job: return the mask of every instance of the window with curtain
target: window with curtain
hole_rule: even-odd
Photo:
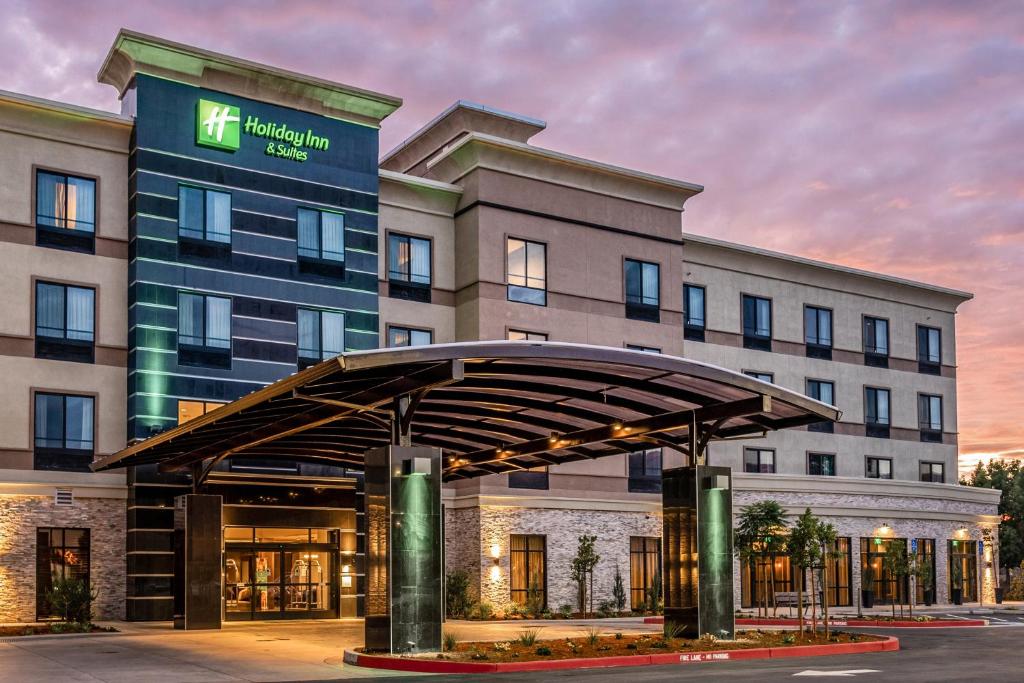
[[[298,340],[298,357],[300,367],[306,367],[326,359],[338,356],[345,351],[345,317],[343,312],[307,309],[299,308],[297,314]]]
[[[836,476],[835,461],[835,455],[823,453],[808,453],[808,474],[819,476]]]
[[[38,170],[36,178],[36,222],[39,226],[95,233],[95,180]]]
[[[431,241],[427,239],[391,233],[388,237],[388,269],[389,295],[393,298],[402,298],[425,302],[430,302],[431,270]]]
[[[865,420],[867,427],[867,436],[872,436],[880,438],[888,438],[890,422],[890,391],[886,389],[867,387],[865,391]]]
[[[507,242],[507,275],[508,281],[507,300],[546,306],[546,245],[538,242],[509,238]]]
[[[631,610],[653,609],[650,600],[649,592],[653,585],[655,577],[661,570],[661,539],[654,537],[638,537],[632,536],[630,540],[630,606]]]
[[[183,292],[179,292],[178,303],[178,359],[180,364],[189,365],[209,365],[217,367],[230,367],[231,349],[231,298]]]
[[[658,448],[636,451],[628,454],[628,491],[633,492],[659,493],[662,489],[662,450]]]
[[[706,324],[706,289],[701,286],[686,284],[684,288],[684,339],[696,341],[704,341]]]
[[[345,260],[345,246],[344,233],[345,225],[344,214],[337,212],[299,208],[297,212],[297,228],[298,256],[302,259],[311,259],[343,264]]]
[[[433,343],[431,330],[422,330],[408,327],[390,326],[388,328],[388,348],[429,345]]]
[[[832,311],[828,309],[814,306],[805,306],[804,310],[805,324],[805,342],[806,356],[814,358],[831,359],[832,339]]]
[[[772,324],[771,300],[765,298],[748,295],[743,295],[742,302],[744,347],[761,350],[771,350]]]
[[[179,236],[193,239],[224,243],[231,243],[231,193],[180,185],[178,206],[179,214]]]
[[[888,367],[887,359],[889,354],[889,324],[887,320],[881,318],[865,316],[863,320],[863,335],[865,358],[865,365]]]
[[[64,616],[54,612],[47,596],[55,581],[63,579],[78,579],[88,585],[90,581],[90,530],[83,528],[38,528],[36,532],[36,618],[41,621]]]
[[[35,469],[46,470],[87,471],[94,451],[94,397],[39,392],[34,395],[34,452]]]
[[[750,473],[775,473],[775,451],[772,449],[754,448],[744,448],[744,471]]]
[[[659,264],[630,259],[625,259],[624,264],[625,293],[626,305],[626,318],[655,322],[660,321],[660,268]]]
[[[91,288],[43,282],[36,282],[35,315],[36,357],[92,363],[94,359],[95,312],[95,290]]]
[[[942,418],[942,397],[937,395],[919,394],[918,399],[918,416],[921,441],[936,442],[941,442],[943,425]]]
[[[547,606],[546,563],[546,537],[542,535],[510,535],[510,595],[512,602],[521,605],[527,605],[531,592],[536,594],[543,605]]]
[[[830,381],[811,379],[806,380],[806,392],[808,396],[814,399],[835,407],[835,390],[834,383]],[[808,431],[830,433],[834,433],[834,424],[830,421],[823,421],[808,425]]]
[[[941,374],[941,330],[920,325],[917,328],[917,347],[919,371],[926,374]]]

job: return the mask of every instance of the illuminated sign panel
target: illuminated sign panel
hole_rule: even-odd
[[[240,108],[207,100],[201,99],[197,102],[196,123],[196,143],[200,145],[232,151],[238,150],[240,146]]]
[[[246,115],[243,125],[240,108],[203,99],[197,101],[196,116],[196,144],[233,152],[240,148],[241,134],[269,140],[264,147],[264,155],[304,162],[308,159],[309,150],[318,151],[328,151],[331,141],[326,137],[315,134],[311,128],[304,131],[291,128],[288,124],[262,120],[258,116]]]

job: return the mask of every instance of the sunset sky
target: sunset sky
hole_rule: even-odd
[[[1024,456],[1024,151],[1024,3],[1009,2],[791,2],[510,1],[500,2],[179,2],[148,6],[145,2],[4,0],[5,20],[0,27],[0,88],[115,111],[118,106],[113,88],[95,83],[96,72],[120,26],[401,97],[405,106],[383,123],[381,151],[386,151],[459,97],[545,119],[549,126],[532,143],[582,156],[702,184],[707,190],[687,205],[684,230],[972,291],[977,297],[959,310],[959,423],[962,463],[992,456]]]

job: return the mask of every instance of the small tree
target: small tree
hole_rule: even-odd
[[[585,619],[588,613],[587,608],[587,599],[589,594],[590,602],[590,609],[592,613],[593,601],[593,570],[601,557],[594,552],[594,545],[596,541],[596,536],[583,535],[579,537],[577,553],[571,564],[571,578],[576,584],[579,609]]]
[[[52,610],[65,622],[76,624],[84,627],[92,623],[92,603],[96,600],[98,593],[90,588],[87,582],[78,578],[58,578],[53,581],[52,586],[46,593],[47,600]]]
[[[663,601],[662,590],[662,577],[660,567],[652,577],[651,584],[646,591],[647,603],[651,611],[656,614],[661,613]]]
[[[822,603],[825,635],[828,639],[830,630],[828,607],[828,599],[830,584],[830,577],[829,568],[832,561],[839,559],[843,555],[838,551],[837,542],[837,531],[831,523],[819,522],[816,529],[816,539],[819,550],[818,554],[821,561],[822,577]]]
[[[883,569],[888,582],[892,583],[894,595],[892,602],[892,615],[894,620],[896,616],[896,598],[899,594],[900,617],[903,613],[903,598],[901,589],[902,581],[909,573],[909,563],[906,544],[904,539],[891,539],[882,560]]]
[[[446,616],[450,618],[466,618],[473,607],[473,602],[470,596],[470,576],[465,570],[456,570],[447,574],[445,581],[445,598]]]
[[[623,580],[617,563],[616,565],[612,592],[614,605],[617,613],[621,614],[625,609],[627,601],[627,597]]]
[[[1020,600],[1024,600],[1024,561],[1022,561],[1018,572],[1012,578],[1006,594],[1006,599],[1015,601]]]
[[[757,564],[761,564],[763,571],[763,581],[762,604],[766,618],[768,614],[769,569],[772,573],[771,586],[774,590],[774,571],[771,565],[771,555],[778,551],[783,544],[786,533],[785,512],[780,504],[772,499],[751,504],[742,508],[738,517],[738,524],[734,535],[736,551],[741,560],[752,564],[756,576]]]
[[[815,539],[818,521],[808,507],[791,529],[786,544],[791,564],[799,570],[799,579],[797,583],[797,602],[799,631],[802,636],[804,632],[803,585],[807,569],[815,565],[818,546]]]
[[[909,570],[909,574],[914,580],[914,587],[921,586],[923,595],[927,593],[931,588],[933,580],[932,563],[918,553],[912,553],[908,556]],[[912,596],[909,600],[909,615],[912,620],[913,617],[913,606],[916,596]]]

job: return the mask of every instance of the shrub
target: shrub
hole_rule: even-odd
[[[444,651],[453,651],[457,648],[458,640],[457,635],[451,631],[445,631],[442,638]]]
[[[554,618],[553,613],[549,609],[545,608],[540,615],[540,619],[550,620]]]
[[[572,617],[573,611],[572,606],[568,604],[562,604],[558,609],[559,616],[563,618],[568,619]]]
[[[637,647],[637,643],[633,642],[631,642],[626,644],[626,649],[629,650],[636,650],[638,646]]]
[[[600,601],[598,608],[597,613],[600,618],[607,618],[615,616],[615,612],[613,604],[611,601]]]
[[[619,640],[623,639],[623,634],[620,632],[618,632],[614,634],[614,638],[617,640]]]
[[[512,618],[517,617],[523,614],[521,606],[513,602],[506,607],[504,611],[504,616],[507,618]]]
[[[671,621],[665,622],[664,632],[666,639],[677,639],[682,637],[686,629],[686,625],[684,624]]]
[[[619,570],[618,564],[616,564],[612,593],[613,597],[615,611],[619,613],[624,612],[627,602],[627,596],[622,576]]]
[[[544,595],[538,586],[536,582],[532,582],[529,587],[527,593],[527,598],[524,612],[530,616],[535,617],[541,614],[544,609]]]
[[[92,602],[97,598],[97,592],[90,589],[88,583],[80,579],[74,578],[61,578],[53,581],[51,589],[47,591],[46,596],[48,603],[55,614],[59,615],[62,621],[77,624],[87,625],[92,623]]]
[[[478,651],[474,651],[471,655],[471,659],[476,660],[487,660],[488,658],[487,653]]]
[[[445,586],[446,615],[450,618],[467,618],[473,608],[473,602],[470,596],[470,576],[465,570],[456,570],[446,575]]]
[[[795,635],[789,634],[783,637],[783,643],[787,644],[791,644],[795,643],[796,639]]]
[[[596,627],[591,627],[584,630],[584,637],[587,643],[592,647],[596,646],[600,639],[600,629]]]
[[[539,656],[551,656],[552,652],[549,647],[544,646],[536,647],[535,654]]]
[[[670,645],[666,640],[659,640],[652,643],[651,646],[652,648],[663,649],[668,649]]]
[[[519,643],[526,647],[533,646],[537,641],[539,634],[539,629],[533,628],[535,629],[525,629],[519,632],[517,639]]]
[[[473,611],[473,618],[483,620],[487,620],[493,618],[493,606],[488,602],[482,601],[477,603]]]

